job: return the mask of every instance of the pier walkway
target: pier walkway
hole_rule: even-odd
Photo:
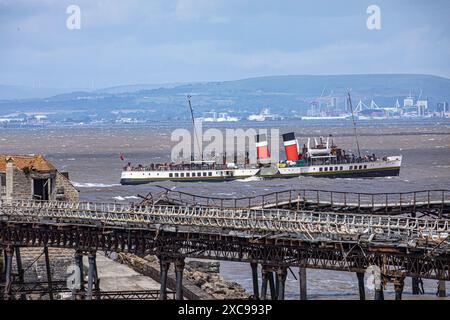
[[[407,214],[415,216],[415,214],[441,217],[450,215],[450,190],[429,190],[395,193],[360,193],[341,191],[315,190],[307,189],[296,189],[273,192],[265,194],[245,197],[214,197],[198,195],[169,189],[159,186],[164,192],[154,196],[148,195],[144,199],[158,199],[162,202],[181,205],[196,205],[223,208],[236,208],[267,209],[278,208],[299,210],[329,211],[386,214],[390,215]]]

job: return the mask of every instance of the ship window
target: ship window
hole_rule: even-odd
[[[361,166],[360,164],[359,169],[362,169],[362,165]]]
[[[206,172],[203,172],[203,173],[204,178],[207,174]]]
[[[186,173],[186,177],[190,177],[190,173]]]
[[[353,168],[353,166],[351,166],[350,165],[349,170],[352,170]]]
[[[180,177],[184,177],[184,173],[180,173]]]
[[[208,172],[208,176],[212,176],[212,172]]]
[[[177,173],[175,173],[175,177],[178,177],[180,175]]]
[[[200,177],[201,176],[201,172],[197,172],[197,177]]]
[[[368,168],[367,167],[367,165],[364,165],[364,169]]]
[[[330,167],[329,170],[332,171],[333,171],[333,167]]]
[[[341,172],[343,170],[343,166],[341,166],[340,169]]]
[[[338,169],[338,167],[334,167],[336,168],[333,170],[337,171]]]
[[[324,171],[328,171],[328,167],[326,167],[325,166]]]
[[[169,176],[170,178],[173,177],[173,173],[169,173]]]
[[[319,170],[320,172],[323,171],[322,167],[320,167]]]

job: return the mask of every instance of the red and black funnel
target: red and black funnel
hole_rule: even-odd
[[[290,132],[282,135],[283,139],[284,146],[285,148],[286,160],[290,161],[294,161],[299,159],[298,149],[297,142],[294,132]]]
[[[268,145],[267,138],[265,134],[259,134],[257,135],[256,136],[256,141],[257,157],[258,161],[260,159],[266,159],[270,157]]]

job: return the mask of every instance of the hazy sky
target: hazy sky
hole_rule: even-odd
[[[423,73],[450,77],[450,0],[371,0],[313,1],[263,0],[119,0],[115,1],[75,0],[0,0],[0,84],[32,85],[38,83],[46,87],[86,88],[92,86],[96,88],[124,84],[227,80],[266,75],[295,74],[403,73]],[[366,25],[367,7],[373,3],[381,8],[381,30],[369,30]],[[81,30],[69,30],[66,26],[67,6],[77,4],[81,10]]]

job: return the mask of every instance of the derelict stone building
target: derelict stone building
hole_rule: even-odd
[[[73,185],[68,178],[68,174],[63,172],[59,172],[52,164],[41,155],[0,155],[0,199],[21,199],[52,200],[67,201],[71,202],[78,201],[78,191]]]

